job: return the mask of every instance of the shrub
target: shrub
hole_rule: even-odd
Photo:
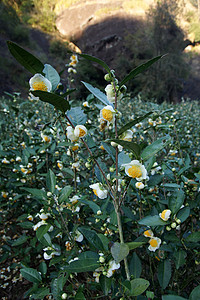
[[[161,56],[154,58],[133,70],[120,82],[116,79],[115,74],[103,61],[88,55],[72,55],[67,68],[72,80],[80,57],[97,63],[106,70],[106,94],[84,81],[83,84],[90,93],[84,103],[73,98],[72,90],[68,89],[65,93],[56,70],[51,66],[43,63],[12,42],[8,42],[10,51],[33,75],[30,81],[30,101],[22,101],[11,95],[11,101],[2,102],[2,131],[1,160],[2,176],[1,180],[3,232],[2,261],[16,259],[11,264],[11,269],[21,266],[19,281],[24,278],[34,284],[24,295],[32,299],[44,299],[48,296],[57,299],[95,299],[101,297],[105,299],[131,299],[135,296],[139,299],[185,299],[198,297],[199,290],[198,273],[199,256],[198,251],[200,238],[199,231],[200,180],[199,169],[199,135],[195,129],[199,126],[199,110],[197,102],[182,101],[181,105],[171,106],[165,102],[161,105],[151,102],[143,102],[140,97],[131,99],[127,96],[124,84],[141,72],[160,60]],[[14,224],[7,221],[11,216],[15,217]],[[12,224],[14,231],[9,231]]]

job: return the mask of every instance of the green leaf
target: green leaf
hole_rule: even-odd
[[[142,270],[142,265],[140,259],[135,252],[134,252],[131,259],[130,264],[130,272],[134,277],[135,278],[139,278],[141,274]]]
[[[18,246],[24,244],[28,239],[28,237],[23,235],[24,236],[21,236],[16,240],[12,243],[12,246]]]
[[[90,84],[83,81],[82,82],[89,91],[98,99],[105,105],[107,106],[108,105],[112,105],[108,100],[106,95],[97,88],[94,87]]]
[[[129,251],[137,248],[147,243],[143,242],[130,242],[125,244],[129,247]]]
[[[51,82],[52,86],[52,90],[54,91],[57,87],[60,81],[60,77],[58,73],[51,65],[47,64],[44,65],[43,73],[44,73],[46,78]]]
[[[79,199],[80,202],[85,204],[89,206],[93,211],[95,214],[96,214],[99,209],[100,211],[100,206],[98,206],[95,202],[88,200]]]
[[[195,300],[199,299],[200,295],[200,285],[199,285],[193,289],[189,297],[189,300]]]
[[[103,244],[105,252],[106,251],[108,251],[109,247],[109,243],[110,243],[109,239],[103,234],[98,234],[98,236],[101,240]]]
[[[162,298],[162,300],[189,300],[180,296],[174,295],[163,295]],[[196,297],[195,300],[197,300]]]
[[[39,270],[43,276],[46,275],[47,271],[47,264],[43,261],[42,261],[39,266]]]
[[[67,113],[68,118],[70,119],[74,126],[79,125],[83,125],[85,124],[87,120],[87,116],[81,108],[82,107],[74,107],[70,109]]]
[[[181,220],[181,222],[183,222],[189,217],[190,213],[190,207],[188,206],[186,207],[185,207],[178,211],[177,216],[177,218]]]
[[[83,293],[79,291],[80,292],[76,292],[78,293],[76,294],[74,299],[77,300],[86,300],[86,299]]]
[[[171,190],[169,189],[173,189],[176,188],[174,189],[180,188],[180,185],[175,183],[165,183],[167,184],[163,184],[163,188],[164,186],[166,190],[168,189]]]
[[[183,204],[185,197],[184,191],[182,189],[174,191],[172,195],[169,200],[169,208],[172,212],[172,214],[176,214],[180,208]]]
[[[87,251],[87,252],[82,253],[78,256],[78,260],[72,261],[69,265],[65,266],[64,267],[65,270],[69,272],[78,272],[76,273],[83,272],[88,272],[93,271],[99,267],[99,261],[98,263],[99,257],[100,256],[96,253],[91,251]]]
[[[137,222],[141,225],[151,226],[155,226],[166,225],[170,223],[166,221],[164,221],[157,215],[153,215],[155,216],[147,216]]]
[[[200,231],[198,232],[194,232],[187,236],[185,239],[186,242],[196,242],[194,243],[200,242]]]
[[[184,167],[180,169],[177,175],[178,176],[179,176],[183,173],[188,169],[189,169],[191,165],[189,164],[191,164],[191,160],[190,159],[189,154],[187,154],[184,165]]]
[[[92,61],[99,64],[104,68],[105,68],[105,69],[110,75],[112,77],[111,71],[107,64],[103,61],[102,60],[95,57],[91,56],[87,54],[77,54],[80,56],[90,61]]]
[[[123,151],[121,151],[118,156],[118,165],[120,166],[124,164],[127,164],[131,162],[131,160],[128,154],[124,154],[126,153]]]
[[[136,124],[142,121],[154,112],[148,112],[148,113],[142,116],[137,118],[123,126],[119,131],[118,129],[118,134],[119,136],[127,130],[131,128]]]
[[[46,183],[47,187],[51,193],[54,193],[55,189],[56,182],[56,178],[55,175],[51,169],[49,169],[49,170],[46,177]]]
[[[115,159],[116,152],[114,148],[110,145],[106,144],[108,143],[102,142],[102,145],[107,153],[108,153],[115,163],[115,161],[116,157]]]
[[[131,285],[130,295],[133,296],[138,296],[142,294],[148,287],[150,285],[149,281],[142,278],[138,278],[134,279],[130,281]]]
[[[129,249],[128,245],[124,243],[120,243],[116,242],[116,244],[115,242],[111,248],[111,253],[116,263],[118,263],[124,259],[125,258],[126,258],[129,253]]]
[[[88,242],[92,244],[96,249],[104,251],[104,247],[102,243],[101,239],[100,239],[95,231],[90,229],[86,227],[78,227],[78,231],[80,231],[88,241]]]
[[[166,145],[170,143],[171,139],[171,137],[170,136],[167,136],[163,137],[154,142],[148,146],[142,151],[141,156],[143,160],[146,160],[153,156],[158,152],[163,149]]]
[[[126,149],[133,153],[137,160],[138,159],[140,158],[140,152],[141,150],[139,145],[133,142],[130,142],[117,139],[114,139],[110,140],[106,140],[106,142],[110,142],[112,141],[122,146]]]
[[[123,85],[128,81],[135,77],[136,76],[140,73],[146,70],[147,69],[154,63],[163,57],[161,54],[160,56],[158,56],[150,60],[143,64],[142,64],[131,71],[121,82],[119,86],[121,87]]]
[[[43,238],[44,234],[46,234],[48,231],[51,225],[49,224],[45,225],[43,225],[38,228],[36,232],[36,235],[39,241],[40,240]]]
[[[45,295],[46,296],[50,294],[50,292],[49,288],[45,287],[41,288],[37,288],[37,291],[34,292],[31,297],[33,299],[45,299]]]
[[[58,278],[56,278],[52,280],[51,283],[51,291],[53,296],[55,300],[59,300],[60,298],[60,294],[61,290],[58,284]]]
[[[159,263],[158,268],[158,273],[157,275],[160,286],[164,289],[168,286],[171,276],[171,265],[170,260],[167,259]]]
[[[200,183],[200,174],[198,173],[194,173],[195,177],[199,180]]]
[[[105,276],[100,276],[100,280],[99,280],[101,288],[105,296],[106,294],[106,297],[109,293],[111,288],[112,278],[108,278]]]
[[[37,90],[39,91],[31,91],[31,92],[35,97],[39,97],[40,100],[44,102],[50,103],[51,104],[57,109],[63,112],[63,113],[70,109],[70,106],[67,100],[60,96],[56,94],[44,91]]]
[[[46,233],[42,236],[44,237],[41,237],[40,241],[43,245],[48,247],[49,245],[51,248],[52,244],[51,239],[49,234],[47,233]]]
[[[24,49],[19,46],[15,43],[11,41],[7,41],[8,48],[10,52],[18,62],[34,75],[34,74],[38,73],[42,73],[44,66],[42,62],[30,53]]]
[[[24,268],[20,270],[21,273],[24,278],[31,282],[36,283],[40,283],[42,280],[40,273],[36,270],[32,268]]]
[[[19,223],[16,224],[23,228],[28,229],[32,228],[33,227],[33,223],[28,221],[23,222]]]
[[[40,200],[46,200],[46,192],[42,190],[33,188],[26,188],[22,187],[21,189],[26,191],[31,194],[36,198]]]
[[[185,259],[187,255],[187,253],[185,251],[181,250],[174,252],[173,257],[174,255],[176,268],[178,270],[181,266],[185,264],[186,260]]]
[[[66,199],[67,201],[70,195],[73,190],[73,187],[71,186],[65,186],[62,190],[60,195],[58,201],[60,204],[66,201]]]

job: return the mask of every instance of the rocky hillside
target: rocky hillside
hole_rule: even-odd
[[[128,1],[118,0],[103,0],[99,1],[89,0],[76,0],[69,8],[60,7],[60,12],[57,16],[56,23],[57,28],[61,35],[70,39],[79,47],[82,52],[90,54],[105,60],[109,66],[115,69],[118,68],[116,62],[119,56],[129,57],[134,55],[127,48],[126,42],[128,36],[138,39],[138,32],[149,27],[147,11],[150,15],[157,1],[151,0]],[[200,48],[199,44],[191,44],[196,40],[200,39],[198,35],[191,27],[195,28],[195,24],[194,19],[197,18],[197,7],[194,6],[195,1],[187,0],[179,11],[178,20],[180,28],[182,28],[185,35],[179,50],[189,53],[184,56],[189,66],[191,66],[193,75],[182,82],[183,88],[181,96],[193,98],[200,98],[200,74],[199,70],[200,60]],[[190,23],[192,16],[194,24]],[[115,71],[119,73],[121,69]],[[190,47],[185,47],[190,44]]]

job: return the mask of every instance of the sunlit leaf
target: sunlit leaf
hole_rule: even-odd
[[[97,88],[94,87],[90,84],[83,81],[82,82],[89,91],[98,99],[105,105],[112,105],[108,100],[106,95]]]
[[[74,126],[79,125],[84,125],[86,123],[87,119],[87,115],[86,115],[81,107],[74,107],[70,109],[67,113],[68,118],[70,119]]]
[[[46,78],[51,82],[52,86],[52,90],[54,91],[57,87],[60,81],[60,77],[58,73],[51,65],[47,64],[44,65],[43,73],[44,73]]]

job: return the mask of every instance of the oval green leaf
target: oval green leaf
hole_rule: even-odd
[[[20,270],[21,273],[24,278],[31,282],[36,283],[40,283],[42,280],[40,273],[36,270],[32,268],[24,268]]]
[[[148,146],[142,151],[141,156],[143,160],[147,160],[148,159],[164,148],[166,145],[170,143],[171,139],[171,137],[169,136],[165,136],[167,137],[163,137],[154,142]]]
[[[39,91],[39,90],[37,91],[31,91],[31,92],[35,97],[39,97],[39,98],[41,101],[49,103],[53,105],[54,107],[63,112],[65,112],[70,109],[70,106],[67,100],[60,96],[49,92],[43,91]]]
[[[132,280],[131,281],[131,288],[130,295],[133,296],[138,296],[142,294],[148,287],[150,285],[149,281],[142,278],[137,278]]]
[[[116,244],[115,242],[111,248],[111,253],[116,263],[118,263],[124,259],[125,258],[126,258],[129,253],[129,249],[128,245],[124,243],[120,243],[116,242]]]
[[[170,222],[164,221],[157,215],[153,215],[155,216],[147,216],[137,222],[141,225],[152,226],[158,226],[170,224],[168,223]]]
[[[34,75],[34,74],[38,73],[42,73],[44,66],[42,62],[33,55],[15,43],[11,41],[7,41],[8,48],[10,52],[17,61],[30,72]]]
[[[163,55],[159,55],[161,56],[158,56],[150,60],[143,64],[142,64],[131,71],[121,82],[119,86],[121,87],[123,85],[128,81],[135,77],[136,76],[140,73],[146,70],[147,69],[154,63],[163,57]]]

